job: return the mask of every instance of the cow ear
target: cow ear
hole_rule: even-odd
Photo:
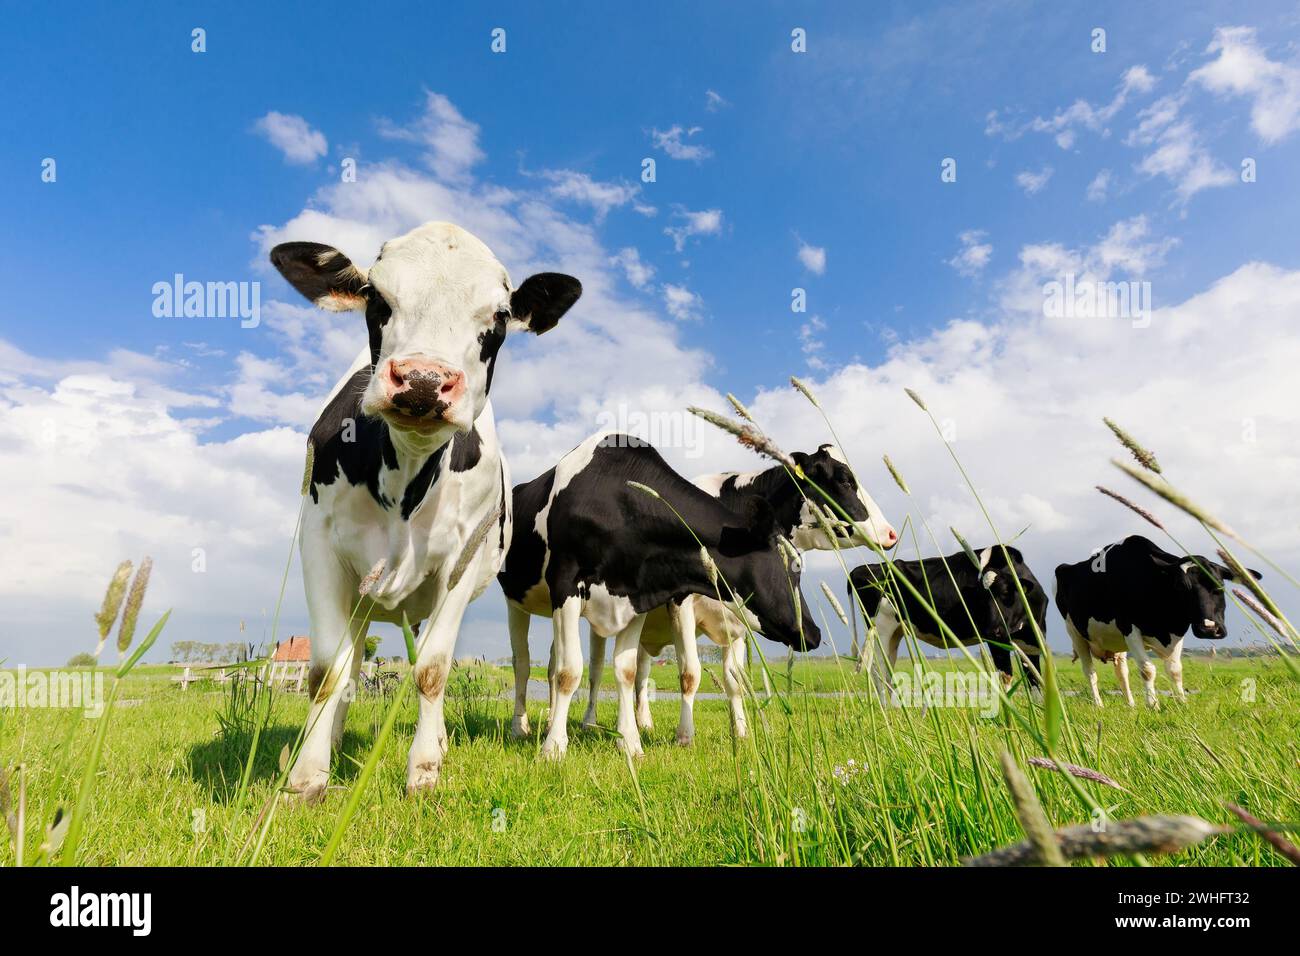
[[[1229,567],[1222,565],[1217,564],[1213,565],[1219,572],[1225,581],[1240,581],[1237,575]],[[1256,570],[1245,568],[1246,571],[1257,580],[1262,579],[1262,574]]]
[[[767,547],[776,531],[776,520],[774,512],[766,499],[756,495],[751,495],[746,497],[740,511],[743,523],[738,526],[729,526],[722,529],[719,541],[719,550],[725,557],[734,557]]]
[[[367,275],[355,266],[348,257],[331,246],[308,242],[291,242],[275,246],[270,253],[271,262],[290,284],[316,306],[331,311],[365,311],[367,301],[363,291],[367,283]]]
[[[581,283],[574,277],[557,273],[538,273],[525,280],[511,295],[512,327],[526,329],[540,335],[554,327],[559,320],[578,299],[582,292]]]

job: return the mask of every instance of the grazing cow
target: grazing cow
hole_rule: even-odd
[[[1094,704],[1102,706],[1092,659],[1115,655],[1117,673],[1128,704],[1134,704],[1129,688],[1125,652],[1137,658],[1149,707],[1158,706],[1155,684],[1155,666],[1147,655],[1148,648],[1162,659],[1178,700],[1184,700],[1181,657],[1184,636],[1189,627],[1198,638],[1215,639],[1226,637],[1224,581],[1234,580],[1233,571],[1202,556],[1179,556],[1166,552],[1145,537],[1135,535],[1096,551],[1088,560],[1056,567],[1055,599],[1079,660]],[[1260,573],[1249,571],[1258,580]]]
[[[798,480],[781,464],[759,472],[710,474],[694,478],[694,483],[733,510],[742,508],[747,497],[757,495],[769,502],[775,516],[778,532],[788,538],[798,550],[845,548],[870,545],[890,549],[897,541],[897,534],[873,499],[860,487],[842,452],[832,444],[824,444],[811,454],[796,452],[792,456],[806,477]],[[681,696],[677,743],[688,746],[693,740],[693,704],[701,674],[695,636],[697,628],[724,649],[722,675],[737,735],[746,736],[747,724],[743,706],[743,674],[747,631],[738,606],[699,593],[650,612],[641,631],[636,687],[636,715],[638,726],[645,731],[653,726],[649,704],[650,663],[670,642],[676,650]],[[590,636],[590,692],[584,724],[594,726],[606,641],[593,630]],[[829,508],[811,482],[828,494],[853,523],[844,522],[838,511]],[[825,513],[825,521],[837,539],[832,543],[813,510],[813,502]],[[523,698],[516,689],[516,730],[524,723]],[[746,614],[749,630],[762,630],[752,614]]]
[[[643,752],[632,705],[639,641],[647,612],[695,594],[713,594],[727,582],[754,613],[766,637],[800,649],[817,648],[821,636],[801,595],[796,603],[800,574],[780,552],[773,510],[762,497],[748,496],[740,507],[729,508],[673,471],[654,448],[628,435],[602,433],[591,436],[543,475],[514,489],[514,507],[519,526],[498,578],[507,599],[517,692],[527,684],[529,665],[527,634],[530,615],[551,616],[554,630],[550,674],[550,723],[542,755],[557,758],[566,751],[568,705],[583,675],[579,620],[585,616],[594,634],[615,637],[614,663],[617,682],[619,744],[632,756]],[[628,485],[631,480],[654,489],[662,501]]]
[[[942,558],[893,561],[893,567],[933,606],[934,612],[963,646],[987,643],[992,658],[1006,685],[1011,681],[1012,644],[1026,656],[1033,667],[1024,669],[1032,682],[1039,667],[1039,646],[1015,581],[1018,576],[1040,630],[1045,624],[1047,596],[1016,548],[993,545],[978,552],[979,566],[975,568],[964,551]],[[952,647],[931,613],[905,586],[888,580],[888,572],[879,564],[857,566],[850,574],[848,597],[855,607],[859,599],[869,623],[857,669],[862,669],[872,648],[872,678],[882,702],[889,700],[889,675],[895,665],[906,621],[919,641],[941,648]],[[871,648],[874,636],[882,646]],[[901,599],[903,614],[895,605]]]
[[[511,327],[542,333],[553,327],[582,292],[577,279],[553,273],[535,274],[516,288],[489,249],[470,233],[448,223],[431,223],[385,243],[371,269],[362,271],[337,249],[315,243],[290,242],[272,249],[271,262],[300,293],[323,309],[364,312],[369,342],[326,402],[309,436],[314,455],[301,524],[300,546],[312,637],[312,659],[308,681],[311,703],[304,742],[289,776],[289,787],[307,801],[321,797],[328,783],[331,743],[341,740],[350,683],[355,684],[369,621],[428,623],[419,645],[415,671],[420,696],[419,717],[406,773],[409,793],[436,785],[447,744],[442,699],[461,618],[468,603],[486,587],[499,567],[512,533],[509,473],[500,451],[488,395],[498,351]]]

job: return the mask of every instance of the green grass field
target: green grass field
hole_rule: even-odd
[[[789,682],[783,661],[771,665],[777,697],[750,701],[752,738],[733,745],[725,701],[699,700],[693,748],[674,744],[677,700],[661,698],[653,706],[655,728],[645,735],[646,756],[631,770],[608,732],[580,729],[581,706],[574,702],[568,757],[557,765],[537,760],[540,739],[510,740],[507,672],[491,668],[487,680],[452,681],[446,712],[452,743],[437,793],[413,800],[404,795],[405,761],[417,708],[410,697],[335,861],[355,865],[829,864],[944,865],[1024,838],[998,766],[1004,747],[1024,766],[1053,825],[1089,822],[1094,812],[1059,773],[1026,766],[1041,750],[1006,710],[991,718],[957,707],[881,709],[860,696],[811,697],[804,690],[867,690],[867,679],[839,660],[800,660]],[[218,725],[229,692],[206,683],[181,692],[167,667],[145,667],[127,677],[111,719],[77,861],[87,865],[172,865],[250,862],[261,813],[276,805],[257,864],[296,865],[317,862],[385,715],[385,700],[363,696],[352,705],[342,754],[334,758],[334,788],[320,806],[275,803],[279,753],[296,738],[306,713],[306,697],[285,693],[276,700],[243,804],[235,799],[250,737]],[[1300,822],[1300,685],[1277,659],[1186,660],[1187,704],[1165,697],[1158,713],[1141,706],[1140,678],[1133,673],[1139,706],[1132,711],[1113,695],[1099,712],[1086,701],[1077,666],[1057,658],[1067,717],[1060,757],[1114,777],[1124,790],[1076,781],[1114,820],[1149,814],[1191,813],[1219,825],[1235,822],[1222,804],[1236,802],[1267,822]],[[71,807],[98,721],[51,709],[2,709],[0,713],[0,766],[25,765],[26,856],[30,862],[57,809]],[[1279,865],[1283,858],[1253,833],[1235,832],[1148,862],[1154,865]],[[1013,697],[1031,722],[1042,722],[1042,711],[1018,689]],[[601,701],[600,724],[612,728],[616,704]],[[673,670],[655,673],[660,690],[676,687]],[[13,846],[0,842],[0,863],[14,863]],[[543,724],[542,704],[531,704],[533,728]],[[1114,689],[1113,672],[1101,670],[1103,690]]]

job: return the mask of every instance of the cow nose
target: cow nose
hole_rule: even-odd
[[[464,375],[461,371],[439,363],[423,359],[395,359],[388,362],[384,383],[387,396],[394,406],[404,413],[413,417],[441,417],[446,411],[464,392]]]
[[[894,529],[890,528],[885,536],[885,542],[887,546],[891,546],[897,542],[898,536]]]

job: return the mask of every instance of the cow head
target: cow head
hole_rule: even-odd
[[[793,543],[801,550],[815,549],[832,550],[836,547],[830,542],[812,509],[814,505],[828,511],[827,521],[839,539],[839,547],[867,546],[873,543],[884,550],[897,544],[898,535],[869,494],[858,483],[843,454],[837,446],[825,443],[813,455],[797,452],[792,456],[810,481],[826,492],[853,521],[852,525],[846,524],[838,511],[829,508],[821,494],[805,482],[799,482],[805,499],[799,514],[799,523],[792,532]]]
[[[318,306],[333,311],[364,312],[369,337],[371,375],[362,397],[362,413],[383,418],[395,433],[436,449],[457,431],[468,432],[486,404],[496,355],[510,328],[523,328],[538,335],[552,328],[581,294],[581,284],[569,275],[538,273],[514,288],[504,267],[478,238],[450,223],[429,223],[384,244],[374,265],[364,272],[335,248],[315,243],[289,242],[272,248],[270,260],[293,287]]]
[[[766,500],[758,496],[749,496],[740,514],[742,519],[739,524],[722,528],[718,547],[720,568],[727,582],[758,620],[762,634],[768,638],[799,650],[812,650],[820,645],[821,635],[800,589],[802,566],[795,547],[780,540],[774,512]],[[720,585],[725,599],[726,588]]]
[[[1000,642],[1006,642],[1029,624],[1030,618],[1016,583],[1017,575],[1032,607],[1038,605],[1034,589],[1038,586],[1027,573],[1021,553],[1017,549],[1007,546],[1005,555],[1001,546],[993,545],[978,552],[978,589],[970,589],[974,595],[967,603],[977,629],[983,637]]]
[[[1177,591],[1183,598],[1193,634],[1201,639],[1219,639],[1227,636],[1225,621],[1225,596],[1224,581],[1237,580],[1232,570],[1203,556],[1192,556],[1168,567],[1165,572],[1173,576]],[[1257,580],[1261,578],[1260,572],[1247,569]]]

